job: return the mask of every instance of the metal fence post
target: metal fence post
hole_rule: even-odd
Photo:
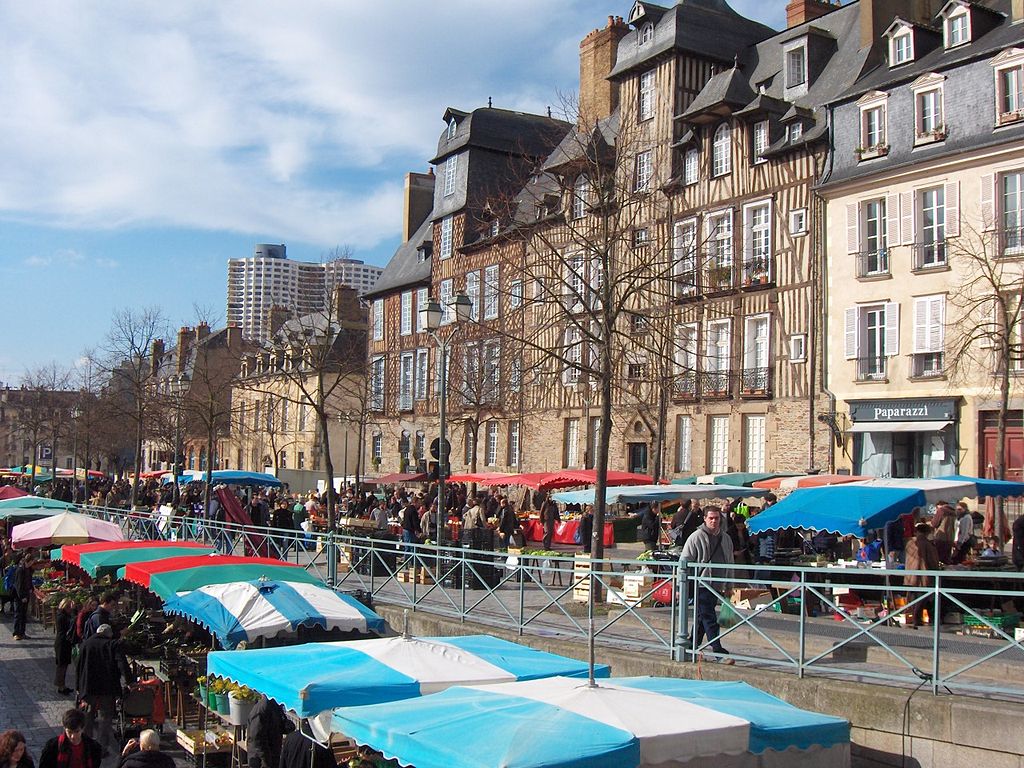
[[[690,644],[687,639],[690,635],[688,621],[689,617],[687,608],[689,599],[688,594],[687,561],[680,558],[676,565],[676,587],[673,591],[673,598],[677,605],[678,611],[677,650],[677,660],[685,660],[685,653]]]
[[[806,570],[801,567],[800,574],[800,613],[798,647],[798,677],[803,679],[804,673],[806,622],[808,611],[808,593],[806,587]]]
[[[941,614],[941,588],[940,583],[941,577],[937,575],[934,580],[934,590],[933,609],[931,617],[933,644],[933,654],[931,674],[931,685],[933,694],[937,694],[939,688],[941,628],[942,621]]]
[[[525,595],[524,596],[526,572],[525,569],[526,558],[521,553],[518,557],[518,581],[519,585],[518,606],[519,610],[517,631],[518,635],[522,636],[524,632],[524,607]]]

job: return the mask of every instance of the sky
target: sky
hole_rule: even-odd
[[[132,1],[110,0],[0,2],[0,224],[0,382],[16,385],[28,369],[51,363],[69,366],[87,350],[101,347],[113,313],[124,308],[160,307],[170,329],[195,323],[198,311],[224,322],[227,259],[251,255],[255,243],[286,243],[289,258],[315,262],[337,245],[350,245],[355,257],[383,267],[400,242],[403,178],[408,171],[427,171],[448,105],[469,111],[492,100],[495,107],[543,113],[577,90],[579,41],[610,14],[626,16],[631,6],[622,0],[373,0],[217,0]],[[735,10],[777,28],[783,28],[785,0],[732,0]]]

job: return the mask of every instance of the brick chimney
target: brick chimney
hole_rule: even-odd
[[[335,313],[337,321],[341,323],[358,323],[366,321],[366,313],[360,304],[357,290],[348,286],[340,285],[335,290]]]
[[[268,311],[268,323],[270,336],[274,336],[291,317],[291,312],[285,307],[278,305],[274,305]]]
[[[193,336],[195,332],[193,328],[184,326],[179,329],[177,341],[176,360],[177,373],[180,374],[185,371],[186,364],[190,354]]]
[[[200,342],[210,335],[210,326],[204,321],[198,324],[195,329],[195,337],[197,342]]]
[[[434,192],[435,178],[432,172],[424,174],[412,172],[408,173],[405,179],[403,209],[403,242],[408,242],[432,210]]]
[[[608,16],[606,28],[593,30],[580,42],[579,122],[591,124],[612,114],[618,105],[618,84],[610,81],[606,78],[615,65],[618,45],[629,29],[621,17]]]
[[[151,375],[155,376],[158,374],[163,358],[165,350],[165,345],[163,339],[154,339],[151,345]]]
[[[878,51],[884,51],[881,35],[888,28],[897,16],[909,21],[925,24],[933,24],[935,16],[944,4],[944,0],[859,0],[859,7],[861,38],[861,47],[875,46]]]
[[[230,350],[234,350],[240,347],[242,339],[241,327],[236,323],[228,323],[226,330],[227,346]]]
[[[786,7],[787,21],[787,28],[792,28],[830,12],[839,7],[840,3],[836,0],[791,0]]]

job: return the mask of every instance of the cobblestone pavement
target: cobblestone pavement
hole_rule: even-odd
[[[62,714],[76,703],[74,693],[65,696],[58,695],[54,683],[53,634],[39,623],[30,619],[27,629],[28,638],[17,642],[12,637],[13,613],[7,612],[0,616],[0,731],[15,729],[24,732],[30,754],[37,763],[40,751],[47,740],[60,732]],[[174,743],[173,728],[168,725],[164,728],[163,750],[174,757],[177,767],[187,766],[182,750]],[[119,755],[112,755],[103,760],[102,768],[116,768]],[[73,687],[73,667],[68,674],[68,687]]]

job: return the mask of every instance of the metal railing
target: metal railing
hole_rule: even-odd
[[[752,367],[742,369],[740,376],[740,390],[741,394],[749,396],[770,396],[772,391],[772,368],[768,367]]]
[[[885,276],[890,274],[890,269],[889,248],[881,248],[863,251],[856,254],[857,277],[861,278],[868,277],[876,277]]]
[[[816,676],[912,686],[927,685],[936,693],[946,690],[995,698],[1024,698],[1024,639],[1016,638],[1013,626],[1024,606],[1024,574],[1013,572],[912,572],[861,567],[754,565],[709,565],[673,560],[643,561],[611,557],[596,561],[569,555],[555,556],[402,543],[391,538],[244,527],[188,518],[158,519],[148,514],[89,507],[90,512],[118,523],[128,538],[187,539],[209,543],[225,553],[258,554],[298,563],[327,582],[334,571],[333,588],[343,591],[367,590],[376,602],[526,634],[597,643],[606,647],[661,654],[681,662],[728,657],[739,663],[791,672],[799,677]],[[918,587],[903,584],[907,575],[922,577]],[[916,620],[922,627],[916,631],[904,626]],[[333,551],[335,568],[328,566]]]
[[[913,270],[923,270],[947,266],[947,245],[944,239],[926,243],[915,243],[913,247]]]
[[[866,381],[885,380],[887,371],[887,358],[884,356],[869,356],[857,358],[857,381]]]

